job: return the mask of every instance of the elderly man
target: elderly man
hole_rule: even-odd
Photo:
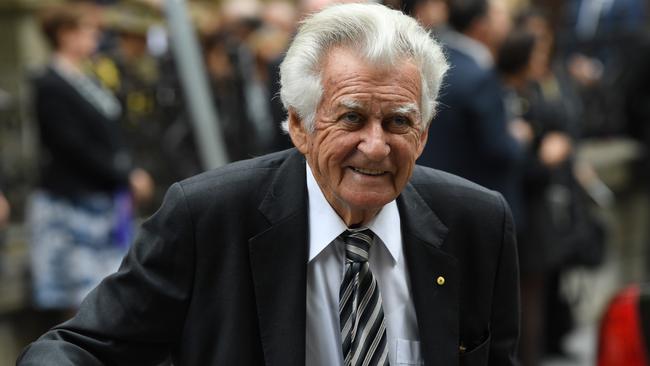
[[[161,209],[144,225],[121,269],[92,291],[74,318],[48,332],[24,352],[18,365],[149,365],[171,356],[175,365],[475,365],[514,365],[518,331],[518,287],[516,254],[510,212],[501,196],[459,178],[413,164],[425,145],[441,80],[447,66],[439,47],[413,19],[379,5],[351,4],[330,7],[306,20],[297,34],[281,67],[282,99],[289,113],[285,127],[297,148],[220,168],[171,186]]]

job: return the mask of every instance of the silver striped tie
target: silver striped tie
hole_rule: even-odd
[[[339,309],[341,332],[343,355],[346,366],[389,365],[385,323],[381,297],[377,282],[369,268],[368,255],[370,247],[374,240],[374,234],[369,229],[363,230],[348,230],[341,235],[345,245],[346,257],[344,278],[340,290],[339,299]]]

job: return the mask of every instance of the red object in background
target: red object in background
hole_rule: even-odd
[[[645,347],[646,343],[643,335],[639,308],[640,288],[637,284],[626,288],[616,295],[610,304],[602,320],[599,338],[598,357],[597,366],[647,366],[648,355]]]

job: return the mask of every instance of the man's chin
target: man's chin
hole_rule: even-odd
[[[374,194],[366,192],[361,192],[354,194],[350,194],[345,201],[346,205],[347,206],[356,211],[379,211],[383,206],[392,201],[395,198],[384,193],[380,194]]]

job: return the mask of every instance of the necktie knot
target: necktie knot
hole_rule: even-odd
[[[346,259],[353,262],[366,262],[368,259],[369,251],[370,247],[374,240],[374,233],[369,229],[362,230],[347,230],[342,235],[344,243],[345,243]]]

